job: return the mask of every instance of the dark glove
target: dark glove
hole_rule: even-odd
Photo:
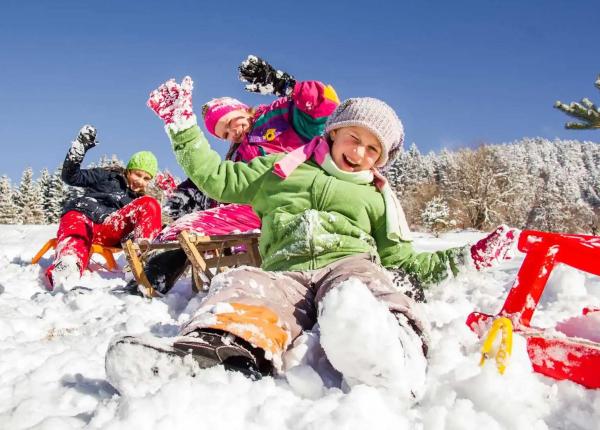
[[[82,144],[85,151],[86,151],[93,147],[98,143],[96,140],[96,129],[91,125],[84,125],[80,130],[77,137],[77,141]]]
[[[249,84],[245,86],[247,91],[265,94],[273,94],[280,97],[289,96],[292,92],[296,82],[293,76],[279,70],[274,69],[271,65],[261,58],[249,54],[247,59],[240,64],[239,69],[239,79]]]
[[[414,275],[410,274],[399,268],[388,269],[392,277],[392,283],[395,288],[417,302],[426,302],[423,283],[417,279]]]

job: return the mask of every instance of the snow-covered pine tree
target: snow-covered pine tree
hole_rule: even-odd
[[[566,114],[579,120],[581,122],[568,122],[565,124],[565,128],[570,129],[600,129],[600,109],[592,101],[587,98],[583,98],[579,103],[573,102],[567,105],[558,100],[555,104],[554,107],[566,113]],[[595,82],[595,86],[600,90],[600,74]]]
[[[443,148],[440,152],[438,156],[433,157],[433,177],[437,183],[442,184],[448,180],[448,172],[455,168],[455,152],[450,152],[447,148]]]
[[[42,193],[38,185],[33,179],[33,173],[31,168],[27,168],[23,173],[16,195],[16,201],[19,211],[20,217],[20,222],[23,224],[43,224],[45,220],[44,215]]]
[[[439,233],[455,225],[456,223],[450,216],[450,210],[447,202],[440,196],[436,196],[426,203],[425,208],[421,214],[421,219],[423,226],[430,230],[437,237]]]
[[[568,140],[550,140],[542,138],[524,138],[514,142],[497,145],[486,145],[476,150],[466,149],[455,151],[443,150],[437,154],[421,155],[414,146],[400,156],[386,175],[397,192],[410,224],[416,228],[423,225],[422,213],[428,202],[436,196],[441,196],[449,205],[458,226],[465,228],[490,228],[501,222],[520,228],[547,229],[577,233],[587,233],[600,230],[600,147],[597,143]]]
[[[51,177],[49,173],[47,168],[43,168],[41,172],[40,176],[37,182],[39,188],[42,196],[42,204],[44,215],[44,223],[50,223],[48,220],[48,216],[50,197],[50,191]]]
[[[14,201],[14,192],[9,178],[4,174],[0,179],[0,224],[19,224],[19,218],[18,209]]]
[[[59,222],[63,207],[67,196],[66,187],[61,178],[59,169],[49,176],[49,180],[47,188],[44,195],[44,210],[46,222],[50,224]]]
[[[102,155],[98,163],[97,162],[97,167],[112,169],[119,168],[125,168],[125,163],[121,160],[118,158],[116,154],[112,154],[109,158],[105,153],[104,155]]]

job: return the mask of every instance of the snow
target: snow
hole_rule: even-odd
[[[318,320],[321,333],[321,344],[332,365],[343,374],[345,382],[352,387],[364,384],[390,391],[395,396],[403,399],[410,405],[411,393],[419,399],[424,386],[426,364],[422,348],[422,343],[412,330],[406,330],[406,319],[402,316],[404,325],[400,324],[383,303],[377,301],[364,284],[355,279],[350,279],[324,297]]]
[[[0,225],[0,429],[158,428],[283,429],[358,429],[362,428],[399,429],[597,429],[600,421],[600,390],[589,390],[569,381],[556,381],[533,372],[522,336],[514,335],[513,352],[504,375],[499,375],[492,360],[479,367],[481,341],[463,323],[472,310],[494,314],[500,309],[521,262],[522,256],[488,272],[469,271],[429,289],[424,309],[432,324],[429,366],[421,399],[416,404],[389,388],[371,382],[363,367],[356,367],[354,377],[340,384],[341,375],[332,368],[320,347],[318,329],[304,334],[284,360],[289,369],[285,375],[253,382],[241,375],[218,368],[198,370],[193,378],[184,373],[121,395],[105,380],[105,354],[110,341],[119,334],[173,336],[201,305],[200,297],[192,297],[189,279],[182,279],[166,297],[154,300],[109,294],[111,290],[127,283],[122,272],[109,273],[93,262],[96,271],[85,273],[80,283],[92,291],[71,290],[46,293],[43,271],[53,259],[50,252],[35,266],[28,262],[58,226]],[[357,336],[367,336],[370,328],[394,330],[377,303],[366,298],[360,284],[351,281],[334,296],[329,297],[320,316],[325,348],[340,369],[374,357],[382,372],[401,373],[391,365],[397,352],[392,345],[383,352]],[[583,307],[600,307],[600,279],[561,265],[555,269],[534,315],[533,324],[561,329],[565,335],[597,336],[600,321],[596,312],[581,316]],[[480,232],[466,231],[435,237],[415,234],[415,246],[425,251],[466,244],[484,236]],[[118,263],[123,266],[125,257],[119,256]]]

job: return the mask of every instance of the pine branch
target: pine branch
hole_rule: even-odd
[[[562,111],[572,117],[579,119],[582,122],[568,122],[565,124],[565,128],[570,129],[600,129],[600,111],[598,107],[587,98],[583,98],[579,103],[575,102],[571,102],[569,105],[558,101],[554,104],[554,107]],[[595,86],[600,90],[600,74],[595,82]]]

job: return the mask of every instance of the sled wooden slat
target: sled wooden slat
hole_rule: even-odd
[[[178,236],[181,246],[188,258],[191,262],[193,268],[204,273],[208,278],[208,279],[212,279],[212,273],[208,270],[209,268],[206,262],[200,252],[192,242],[191,242],[189,233],[186,231],[182,231]]]
[[[260,266],[261,260],[258,251],[258,243],[259,233],[250,233],[229,235],[207,236],[199,236],[183,230],[178,237],[181,245],[198,276],[194,277],[195,288],[199,290],[208,288],[208,284],[215,274],[209,269],[214,269],[216,273],[224,271],[231,267],[243,265]],[[223,255],[224,250],[232,248],[233,247],[239,247],[233,255]],[[209,282],[203,281],[200,285],[198,282],[203,278]]]
[[[197,269],[192,265],[191,267],[192,279],[192,290],[196,293],[200,292],[206,282],[209,282],[209,280],[204,280],[201,276]]]
[[[128,239],[125,243],[123,248],[125,252],[125,254],[133,275],[137,283],[145,288],[145,295],[148,297],[155,297],[156,295],[155,291],[147,277],[143,269],[143,265],[142,261],[139,257],[139,246]]]
[[[247,233],[235,234],[223,235],[201,236],[192,233],[186,232],[189,236],[191,243],[197,244],[211,242],[227,242],[231,241],[240,242],[246,242],[252,239],[257,239],[260,237],[260,233]]]
[[[176,240],[171,242],[157,243],[152,243],[146,242],[136,243],[135,245],[141,252],[146,252],[154,250],[169,250],[180,249],[180,244]]]
[[[143,270],[146,257],[151,250],[166,250],[182,249],[185,253],[191,266],[192,286],[195,292],[206,290],[215,274],[240,265],[260,266],[261,260],[258,248],[258,240],[261,233],[248,233],[208,236],[202,236],[186,231],[179,233],[177,242],[152,243],[146,241],[134,243],[130,240],[125,243],[123,247],[134,277],[139,284],[145,287],[148,292],[148,296],[157,296]],[[236,247],[235,253],[226,256],[226,251]]]

